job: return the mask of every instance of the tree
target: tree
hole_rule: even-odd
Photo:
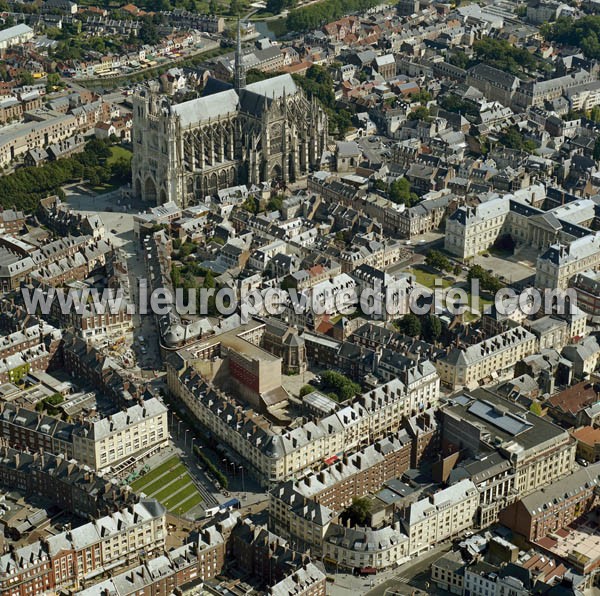
[[[23,167],[8,175],[0,178],[0,206],[7,208],[17,208],[30,212],[36,209],[40,199],[52,194],[56,194],[62,185],[91,177],[97,183],[112,174],[104,167],[96,168],[106,162],[105,156],[100,158],[92,150],[95,146],[94,142],[90,142],[82,153],[37,167]],[[96,141],[106,151],[110,153],[101,141]]]
[[[214,0],[210,0],[209,5],[209,12],[211,15],[215,15],[219,13],[219,8],[218,3]]]
[[[267,0],[266,7],[266,11],[274,14],[278,14],[287,9],[293,8],[295,4],[295,0]]]
[[[247,84],[258,82],[271,78],[271,73],[265,73],[257,69],[249,69],[246,74],[246,80]]]
[[[426,265],[435,269],[442,271],[451,271],[452,265],[448,258],[437,250],[432,250],[428,252],[425,261]]]
[[[352,505],[348,508],[347,513],[348,518],[356,525],[364,525],[369,517],[372,507],[371,500],[367,497],[354,497],[353,500]]]
[[[418,201],[417,195],[411,191],[410,184],[408,180],[402,177],[395,180],[391,183],[388,194],[390,200],[397,204],[403,204],[409,207]]]
[[[315,391],[317,389],[311,385],[307,384],[301,387],[299,395],[301,398]]]
[[[330,395],[334,395],[334,399],[337,401],[345,401],[355,396],[361,391],[360,385],[352,381],[344,375],[335,371],[325,371],[321,376],[321,389]]]
[[[403,333],[411,337],[415,337],[421,335],[422,329],[421,323],[419,317],[413,313],[407,313],[403,318],[396,322],[397,328]]]
[[[419,120],[427,122],[431,122],[431,117],[428,108],[422,105],[417,107],[412,111],[408,114],[407,118],[410,120]]]
[[[598,137],[595,142],[593,152],[593,156],[595,160],[600,160],[600,137]]]
[[[106,159],[111,156],[111,150],[107,141],[94,138],[86,143],[86,152],[93,154],[100,159]]]
[[[57,87],[61,86],[61,79],[59,74],[55,73],[49,73],[47,76],[47,83],[46,88],[47,92],[51,92]]]
[[[537,58],[527,50],[516,46],[506,40],[488,37],[484,37],[477,41],[472,45],[476,56],[479,61],[503,71],[515,75],[532,72],[539,70],[547,70],[550,66],[541,59]]]
[[[553,24],[547,23],[541,27],[541,33],[548,40],[556,41],[563,44],[580,47],[584,54],[587,58],[596,59],[600,58],[600,15],[589,15],[579,19],[575,20],[569,17],[560,17]]]
[[[19,76],[22,85],[32,85],[35,83],[35,79],[33,77],[32,73],[28,71],[22,71]]]
[[[440,107],[447,111],[455,113],[459,113],[464,116],[470,116],[475,117],[479,114],[479,110],[476,104],[468,100],[464,100],[458,96],[452,93],[448,93],[437,99]]]
[[[426,340],[430,340],[437,341],[440,337],[442,333],[442,323],[440,319],[436,314],[430,314],[425,317],[424,318],[422,323],[423,337]]]
[[[205,275],[203,283],[203,287],[207,289],[214,288],[216,284],[214,279],[214,275],[212,271],[208,270]]]
[[[245,210],[256,215],[259,211],[259,201],[253,196],[248,196],[247,198],[241,206]]]
[[[333,114],[332,118],[338,133],[338,137],[344,137],[346,133],[352,124],[352,118],[350,112],[344,109],[341,109]]]
[[[140,29],[140,33],[139,34],[140,38],[144,44],[152,45],[156,45],[160,39],[156,25],[150,20],[146,19]]]
[[[530,408],[530,412],[537,416],[542,416],[542,408],[539,402],[535,401],[534,400],[531,404]]]
[[[456,48],[448,57],[448,62],[458,67],[464,69],[468,69],[470,60],[466,53],[462,50]]]
[[[131,178],[131,158],[121,157],[114,162],[111,166],[111,172],[113,177],[123,182],[128,182]]]
[[[453,269],[453,273],[455,276],[459,276],[461,274],[462,270],[461,266],[458,264],[456,264]]]
[[[380,3],[380,0],[346,0],[342,2],[339,0],[322,0],[321,2],[305,6],[291,11],[286,20],[286,27],[288,31],[302,32],[318,28],[325,23],[335,20],[343,15],[355,12],[362,12]]]
[[[241,9],[241,5],[239,0],[230,0],[229,13],[230,15],[235,16],[239,16]]]
[[[411,96],[411,101],[414,102],[420,101],[422,105],[426,105],[426,103],[432,99],[432,97],[430,93],[425,89],[421,89],[416,93]]]
[[[480,284],[481,289],[490,293],[497,293],[502,287],[502,285],[498,278],[494,276],[480,266],[478,265],[473,265],[469,270],[467,277],[469,284],[474,279],[478,279]]]
[[[267,205],[267,209],[270,211],[280,211],[282,207],[283,201],[286,198],[282,195],[276,195],[276,196],[270,199]]]
[[[515,126],[511,126],[504,131],[499,137],[500,142],[505,146],[512,149],[533,153],[537,147],[534,141],[530,140],[525,140],[521,132]]]
[[[89,168],[88,171],[87,178],[88,182],[91,186],[95,187],[99,186],[101,182],[100,177],[96,168]]]

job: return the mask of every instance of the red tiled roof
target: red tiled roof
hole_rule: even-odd
[[[547,536],[537,541],[538,545],[547,550],[551,550],[555,545],[556,547],[557,542],[556,540],[551,538]]]
[[[577,440],[590,445],[600,443],[600,428],[595,428],[591,426],[585,426],[573,431],[572,435],[577,439]]]
[[[333,326],[331,322],[325,320],[320,323],[316,330],[320,333],[326,335],[331,335],[331,332],[333,328]]]
[[[597,400],[596,392],[593,385],[588,381],[583,381],[563,391],[549,399],[550,404],[555,408],[565,412],[569,412],[575,414]]]

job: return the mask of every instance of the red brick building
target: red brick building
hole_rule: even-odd
[[[577,519],[595,508],[600,502],[600,462],[590,466],[582,468],[562,479],[515,502],[500,512],[500,522],[531,541],[538,541],[547,535],[567,526]]]
[[[354,497],[366,495],[378,491],[386,480],[399,477],[410,468],[410,463],[412,444],[405,432],[401,432],[397,436],[384,439],[353,455],[332,463],[329,467],[310,475],[299,481],[304,494],[309,495],[318,503],[331,509],[338,511],[350,505]]]
[[[76,586],[88,574],[137,560],[138,554],[142,549],[149,553],[164,549],[166,534],[165,509],[156,501],[147,499],[92,522],[8,552],[0,557],[0,593],[4,596],[29,596],[45,593],[53,593],[63,585]]]

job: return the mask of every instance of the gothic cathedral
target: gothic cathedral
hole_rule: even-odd
[[[315,98],[309,99],[288,74],[246,85],[242,60],[240,36],[238,31],[234,86],[210,80],[202,97],[174,105],[167,96],[159,95],[157,84],[151,83],[133,97],[133,140],[132,181],[135,195],[152,204],[162,204],[171,200],[182,206],[195,203],[223,188],[238,184],[255,184],[276,179],[289,183],[306,174],[318,164],[327,142],[327,117]],[[216,93],[206,93],[216,87]]]

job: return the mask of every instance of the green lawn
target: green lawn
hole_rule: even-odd
[[[89,189],[93,192],[97,194],[105,194],[113,191],[120,188],[121,184],[109,182],[97,185],[92,185],[88,184],[87,187]]]
[[[168,499],[164,501],[165,506],[170,509],[171,509],[176,505],[183,502],[192,496],[192,495],[197,494],[197,490],[194,484],[190,483],[189,485],[175,494],[175,493]]]
[[[487,306],[493,304],[493,300],[480,296],[478,306],[480,313],[478,316],[469,311],[464,312],[464,318],[465,322],[473,322],[479,319],[483,315],[485,310]],[[469,292],[468,297],[469,306],[472,306],[472,297]]]
[[[192,480],[185,466],[178,457],[174,456],[150,472],[134,481],[131,485],[136,492],[142,492],[156,499],[172,512],[180,515],[185,513],[202,502],[202,498]],[[171,509],[180,503],[176,510]]]
[[[177,475],[176,474],[170,475],[168,480],[166,480],[165,485],[169,482],[169,484],[153,494],[156,499],[166,504],[176,492],[189,485],[192,483],[190,476],[186,472],[182,475],[181,473]]]
[[[192,496],[188,498],[188,499],[181,503],[181,505],[172,510],[174,514],[180,515],[199,505],[202,501],[200,494],[196,493],[197,494]]]
[[[149,484],[144,485],[143,490],[148,494],[153,494],[160,490],[165,486],[165,481],[163,476],[154,481]],[[177,474],[185,473],[186,469],[183,464],[179,464],[176,468],[173,468],[169,475],[171,477],[176,477]]]
[[[107,165],[111,165],[119,159],[121,158],[130,159],[133,153],[128,149],[119,145],[114,145],[110,147],[111,154],[106,160]]]
[[[176,456],[174,456],[156,468],[142,476],[138,479],[133,482],[131,486],[135,491],[142,487],[146,485],[157,478],[180,462],[179,458]]]
[[[410,268],[409,272],[415,276],[417,283],[418,283],[430,289],[434,290],[436,287],[447,288],[452,285],[452,281],[444,278],[448,276],[448,274],[434,274],[429,272],[419,266]],[[435,279],[441,280],[441,285],[435,286]]]

